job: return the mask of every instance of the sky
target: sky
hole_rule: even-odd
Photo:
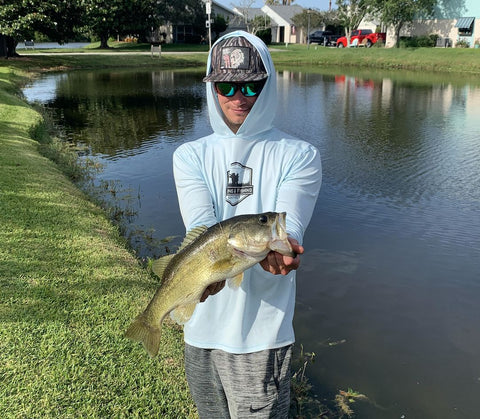
[[[329,0],[297,0],[291,4],[295,5],[299,5],[305,8],[313,8],[321,10],[328,10],[329,4]],[[241,3],[241,0],[214,0],[218,3],[228,8],[233,9],[233,7]],[[262,7],[264,4],[264,0],[256,0],[252,7]],[[331,0],[332,8],[336,7],[335,6],[335,0]]]
[[[302,7],[306,8],[313,8],[321,10],[328,10],[329,4],[329,0],[297,0],[291,4],[303,6]],[[480,2],[477,0],[465,0],[465,3],[467,10],[465,13],[466,16],[475,16],[480,17]],[[240,4],[242,0],[215,0],[219,3],[231,9],[236,5]],[[252,7],[262,7],[264,4],[264,0],[256,0]],[[336,0],[331,0],[332,8],[336,8]]]

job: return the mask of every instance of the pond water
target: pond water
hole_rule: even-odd
[[[303,244],[306,249],[298,275],[298,294],[295,321],[297,343],[317,357],[306,369],[318,398],[332,400],[339,390],[353,389],[369,397],[352,405],[358,418],[474,418],[480,410],[480,123],[480,85],[474,80],[405,73],[353,74],[338,68],[321,72],[278,71],[279,108],[277,126],[316,145],[322,153],[324,179],[317,206]],[[133,72],[78,72],[46,76],[25,89],[26,98],[46,105],[65,138],[82,147],[81,159],[94,160],[104,168],[91,180],[100,195],[112,203],[139,257],[156,257],[176,247],[184,233],[176,198],[171,165],[172,153],[179,144],[210,134],[202,73],[186,71]]]
[[[34,49],[55,49],[78,48],[82,48],[91,44],[88,42],[74,42],[61,44],[54,42],[34,42]],[[25,47],[25,42],[20,42],[17,46],[17,50],[31,49],[31,47]]]

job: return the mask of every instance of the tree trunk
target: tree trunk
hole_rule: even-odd
[[[101,34],[100,37],[100,49],[107,49],[111,48],[108,46],[108,38],[109,38],[108,34]]]
[[[19,56],[16,51],[17,42],[16,41],[13,37],[0,34],[0,56],[8,59],[10,57],[15,57]]]
[[[400,48],[400,35],[401,29],[403,26],[403,22],[399,22],[395,27],[395,46],[396,48]]]
[[[347,49],[350,45],[351,41],[352,28],[350,27],[346,28],[345,29],[346,36],[347,42],[346,48],[347,46]]]

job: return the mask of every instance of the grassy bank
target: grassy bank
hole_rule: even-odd
[[[352,70],[405,70],[440,74],[453,73],[460,76],[480,74],[480,49],[446,48],[350,48],[342,49],[318,47],[312,45],[307,49],[306,45],[270,45],[274,62],[278,68],[296,68],[300,66],[315,70],[334,67]],[[193,66],[205,66],[208,46],[202,45],[191,46],[187,45],[166,45],[161,48],[164,53],[160,59],[150,57],[150,44],[136,44],[112,43],[110,50],[100,50],[94,45],[81,49],[19,50],[22,59],[11,60],[21,68],[73,68],[146,67],[165,68]],[[66,53],[74,53],[78,55],[63,55]]]
[[[125,339],[122,334],[130,321],[148,301],[158,284],[137,262],[124,246],[124,241],[99,208],[90,202],[43,152],[53,153],[44,129],[41,115],[19,98],[17,88],[24,80],[25,74],[11,70],[19,64],[9,60],[14,66],[0,68],[0,284],[2,296],[0,301],[0,410],[4,418],[83,417],[160,417],[164,418],[195,417],[195,410],[188,393],[183,371],[181,333],[173,327],[165,327],[160,359],[150,360],[142,347]]]
[[[289,67],[295,68],[299,66],[318,69],[326,67],[332,67],[350,69],[362,69],[405,70],[438,73],[451,73],[475,75],[480,74],[480,49],[446,48],[352,48],[340,49],[311,46],[291,44],[287,46],[282,44],[270,46],[275,64],[278,68]],[[112,43],[112,48],[108,50],[99,50],[94,43],[91,47],[74,50],[54,49],[49,50],[21,51],[19,53],[31,57],[35,57],[40,61],[46,59],[46,66],[55,63],[76,67],[93,59],[87,57],[91,54],[102,55],[103,64],[99,63],[98,57],[94,58],[95,66],[102,65],[108,66],[118,60],[118,66],[127,65],[131,57],[123,56],[129,52],[136,56],[135,60],[139,60],[138,65],[145,66],[154,65],[163,67],[178,66],[205,66],[208,46],[204,45],[191,46],[178,44],[162,46],[163,55],[159,62],[153,64],[149,52],[150,44],[136,44]],[[60,56],[68,51],[81,54],[83,56]],[[57,57],[44,57],[44,53],[55,54]],[[172,57],[170,53],[180,53]],[[58,60],[59,56],[65,58]]]
[[[423,71],[441,73],[480,74],[480,50],[476,49],[448,48],[412,48],[408,49],[400,48],[350,48],[342,49],[318,47],[311,46],[308,50],[304,45],[290,45],[272,54],[276,66],[287,66],[298,65],[314,67],[327,67],[336,66],[346,68],[381,69],[388,70],[404,70]]]

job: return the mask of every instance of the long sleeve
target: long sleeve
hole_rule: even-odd
[[[278,212],[287,211],[287,232],[294,238],[301,243],[305,231],[310,221],[320,189],[322,177],[320,156],[317,149],[309,145],[304,149],[299,151],[297,156],[288,169],[279,187],[278,191],[276,209]]]
[[[181,145],[174,154],[174,173],[181,213],[187,230],[202,224],[208,226],[236,215],[274,211],[287,213],[287,232],[301,243],[304,232],[311,218],[321,183],[321,164],[318,150],[310,144],[290,137],[276,129],[266,132],[255,141],[236,138],[223,138],[213,135]],[[292,322],[295,302],[295,270],[286,275],[273,275],[263,270],[258,264],[244,272],[244,280],[239,288],[224,287],[222,291],[197,306],[192,317],[184,326],[185,340],[188,344],[199,347],[222,349],[232,353],[242,353],[284,346],[294,342],[294,334]]]
[[[183,221],[187,231],[194,227],[201,225],[211,226],[217,222],[211,193],[206,182],[202,169],[202,163],[198,155],[193,152],[190,144],[184,144],[175,151],[173,158],[173,163],[174,175],[180,209]]]

